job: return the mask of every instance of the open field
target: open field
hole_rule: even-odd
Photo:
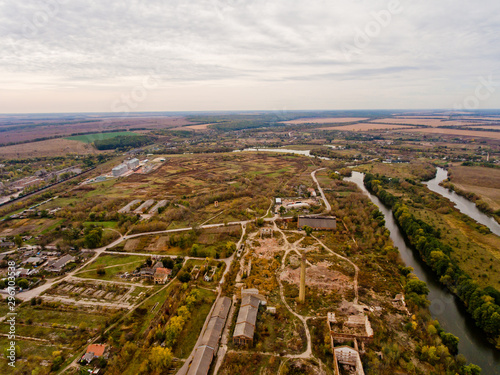
[[[415,128],[413,129],[404,129],[401,131],[410,132],[415,132],[431,134],[441,134],[451,136],[462,136],[478,138],[486,138],[500,140],[500,132],[475,131],[467,130],[454,129],[432,128]]]
[[[494,211],[500,209],[500,169],[494,168],[463,166],[457,166],[459,165],[450,167],[449,171],[451,176],[451,182],[460,189],[478,194]]]
[[[171,129],[172,130],[205,130],[209,129],[209,126],[214,124],[210,123],[207,123],[205,124],[192,125],[184,126],[180,127]]]
[[[94,146],[73,140],[63,139],[52,139],[43,141],[14,145],[0,147],[0,157],[9,159],[16,158],[46,157],[55,156],[63,156],[69,154],[77,154],[81,155],[88,154],[96,154],[100,152],[93,147]]]
[[[466,120],[452,120],[424,118],[388,118],[384,119],[378,119],[369,122],[374,123],[396,124],[413,125],[422,125],[434,127],[443,126],[459,126],[477,124],[482,124],[478,121]]]
[[[284,121],[281,123],[293,125],[296,124],[322,124],[341,123],[345,123],[359,121],[367,120],[368,118],[349,117],[346,117],[342,118],[305,118],[287,121]]]
[[[114,138],[118,136],[131,136],[140,135],[137,133],[132,132],[126,131],[128,132],[120,132],[98,133],[89,134],[74,136],[66,138],[66,139],[71,140],[82,142],[87,144],[92,143],[97,140],[103,140],[110,139]]]
[[[69,116],[62,115],[47,119],[48,115],[41,118],[20,115],[0,117],[0,128],[2,131],[2,144],[13,142],[23,142],[45,137],[59,137],[70,136],[76,133],[81,133],[83,128],[85,132],[100,132],[121,129],[119,130],[154,129],[172,128],[192,124],[183,117],[178,116],[158,115],[153,115],[149,116],[145,114],[138,115],[130,114],[126,117],[120,118],[104,118],[100,115],[86,114],[82,114],[80,118],[75,119],[74,116]]]
[[[330,130],[351,131],[358,131],[381,130],[388,130],[408,128],[404,126],[400,125],[380,124],[376,123],[360,123],[358,124],[354,124],[342,126],[334,126],[318,128],[317,130]]]

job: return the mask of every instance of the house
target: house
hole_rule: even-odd
[[[172,270],[167,268],[159,267],[160,268],[156,268],[154,275],[154,283],[157,284],[165,284],[167,281],[172,272]]]
[[[69,255],[65,255],[57,260],[51,261],[48,264],[45,269],[49,272],[59,273],[62,272],[63,268],[68,264],[76,261],[76,257]]]
[[[33,270],[22,268],[18,268],[17,271],[16,277],[27,277],[32,275],[38,272],[38,270],[32,269]]]
[[[155,270],[152,268],[148,267],[144,267],[140,270],[139,274],[141,278],[151,279],[154,278]]]
[[[30,264],[34,266],[36,266],[44,262],[45,261],[43,258],[37,257],[29,257],[29,258],[21,262],[24,264]]]
[[[163,268],[164,267],[162,262],[161,261],[157,261],[153,266],[152,268],[155,270],[159,268]]]
[[[106,359],[107,359],[108,355],[108,349],[107,345],[103,344],[93,344],[89,345],[85,354],[81,359],[82,362],[85,361],[89,364],[94,358],[98,358],[102,357]]]

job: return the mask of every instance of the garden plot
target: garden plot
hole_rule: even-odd
[[[70,282],[68,283],[61,283],[48,290],[45,295],[52,297],[57,297],[72,298],[90,300],[94,300],[97,302],[106,302],[123,299],[134,287],[130,287],[121,285],[117,285],[110,283],[83,283],[79,282],[75,283]]]

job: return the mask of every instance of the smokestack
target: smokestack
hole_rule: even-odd
[[[301,267],[300,281],[299,294],[299,302],[304,304],[305,300],[305,292],[306,272],[306,258],[305,253],[302,254]]]

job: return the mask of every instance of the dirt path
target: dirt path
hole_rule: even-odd
[[[321,168],[316,170],[311,173],[311,177],[316,184],[319,191],[322,199],[325,204],[326,210],[325,208],[325,213],[330,212],[331,210],[331,206],[326,198],[326,197],[323,190],[320,185],[316,177],[316,172],[322,170],[327,169],[325,168]]]
[[[182,375],[187,374],[190,364],[194,356],[194,354],[199,345],[200,345],[203,334],[210,320],[213,310],[221,296],[223,283],[233,261],[237,252],[236,250],[230,257],[223,260],[226,264],[226,268],[219,283],[218,287],[218,293],[217,297],[212,306],[210,311],[207,315],[205,322],[199,335],[196,343],[194,346],[192,351],[189,356],[185,361],[183,366],[179,369],[176,375]],[[237,244],[237,250],[242,242],[246,232],[246,222],[241,222],[242,229],[242,233],[240,239]],[[220,353],[217,354],[221,356],[220,362],[222,363],[225,353],[225,349]],[[226,319],[226,324],[228,322]],[[219,359],[216,360],[219,361]]]
[[[306,334],[307,340],[307,346],[306,350],[302,353],[297,355],[288,355],[285,357],[292,358],[312,358],[312,344],[311,335],[307,323],[307,318],[295,312],[288,304],[284,295],[284,289],[281,280],[281,274],[285,267],[285,261],[288,254],[292,251],[298,252],[297,247],[300,242],[305,238],[303,237],[291,245],[285,234],[274,222],[274,230],[278,232],[282,235],[285,242],[285,254],[282,259],[281,270],[280,275],[277,275],[277,279],[279,286],[280,292],[280,296],[283,303],[288,310],[303,323]]]

